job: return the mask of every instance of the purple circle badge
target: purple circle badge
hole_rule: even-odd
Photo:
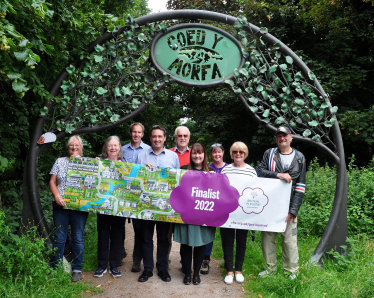
[[[236,188],[230,185],[229,180],[225,174],[211,173],[207,173],[196,171],[188,171],[183,176],[181,180],[181,184],[171,192],[170,199],[171,206],[176,212],[180,213],[182,219],[185,224],[202,225],[213,226],[218,227],[224,224],[229,218],[229,214],[237,209],[239,205],[239,199],[240,195]]]

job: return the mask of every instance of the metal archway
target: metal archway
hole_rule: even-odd
[[[340,245],[346,244],[347,230],[347,174],[341,133],[328,97],[318,81],[305,64],[294,52],[265,30],[249,23],[244,19],[213,12],[194,10],[178,10],[158,13],[140,17],[136,19],[128,19],[124,27],[116,27],[88,46],[87,54],[106,51],[110,52],[106,69],[116,68],[119,74],[122,66],[121,60],[116,58],[121,51],[128,53],[135,52],[136,48],[148,48],[150,44],[146,45],[147,38],[144,34],[133,37],[140,28],[147,28],[153,40],[155,35],[152,29],[163,21],[185,19],[211,21],[236,28],[243,38],[241,42],[247,50],[243,50],[243,56],[248,63],[242,64],[235,74],[216,83],[226,86],[234,92],[252,118],[270,132],[275,133],[276,127],[272,124],[271,116],[277,117],[275,123],[283,120],[287,124],[295,124],[293,140],[309,143],[327,153],[337,166],[336,190],[333,206],[329,220],[321,239],[310,260],[317,261],[326,253],[333,249],[340,250]],[[78,69],[82,70],[86,61],[77,60],[70,63],[61,73],[52,85],[50,92],[53,96],[59,96],[61,87],[65,90],[61,100],[71,107],[62,120],[55,121],[55,113],[61,106],[56,103],[46,102],[44,108],[44,112],[37,120],[31,135],[30,144],[24,172],[24,190],[22,222],[26,226],[30,223],[37,223],[40,232],[50,245],[51,240],[40,202],[37,179],[37,167],[38,159],[49,144],[38,145],[38,140],[49,120],[49,131],[56,132],[58,141],[68,135],[103,131],[117,126],[131,119],[144,110],[154,95],[167,85],[178,81],[162,73],[155,71],[153,63],[143,57],[143,62],[149,66],[145,71],[133,71],[131,80],[146,80],[148,85],[139,87],[139,83],[135,83],[138,96],[129,89],[128,75],[118,74],[121,78],[110,86],[98,81],[97,76],[93,75],[94,83],[82,86],[85,75],[79,75]],[[72,129],[72,121],[77,117],[72,111],[77,107],[87,106],[87,101],[82,105],[79,97],[84,97],[84,90],[92,87],[91,96],[87,99],[106,102],[102,108],[111,109],[110,103],[116,103],[124,113],[101,125],[89,125],[82,121],[77,129]],[[283,119],[277,107],[266,102],[269,98],[276,101],[277,95],[286,105],[284,110],[291,115],[290,119]],[[262,74],[268,81],[277,77],[283,87],[284,93],[270,88],[259,78]],[[304,116],[297,116],[305,110],[310,112],[322,123],[318,123],[314,120],[304,122]],[[124,61],[130,66],[137,62],[127,55]],[[64,125],[65,131],[57,132],[62,128],[56,127],[57,123],[68,123],[68,116],[70,124]],[[319,110],[313,111],[307,104],[310,94],[315,94],[310,100],[310,107],[318,106]],[[288,78],[294,76],[295,89],[288,83]],[[161,36],[166,29],[164,25],[158,25]],[[82,112],[81,115],[95,120],[95,116]],[[104,56],[99,55],[94,60],[100,64]],[[302,127],[303,135],[297,134],[299,123]],[[255,76],[258,83],[256,90],[252,85]],[[253,40],[249,45],[243,40],[248,37]],[[328,140],[327,145],[321,141],[322,136]],[[329,131],[324,130],[323,121],[326,127],[332,127]],[[305,98],[293,100],[295,95]],[[283,57],[287,63],[279,64]],[[123,103],[118,103],[118,98],[124,99]],[[114,46],[123,49],[116,52]],[[312,138],[308,137],[312,132],[316,135]],[[76,85],[70,87],[74,78]],[[266,90],[275,95],[270,97]],[[287,71],[287,64],[293,64]],[[250,63],[257,67],[250,68]],[[318,99],[323,103],[317,105]],[[113,45],[108,42],[114,39]],[[332,140],[329,139],[329,132],[332,136]],[[89,77],[89,71],[84,74]],[[99,73],[111,77],[106,73]],[[113,98],[110,102],[109,95]]]

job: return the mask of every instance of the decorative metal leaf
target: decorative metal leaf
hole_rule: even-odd
[[[288,64],[292,64],[293,62],[293,61],[292,57],[288,56],[286,57],[286,61]]]
[[[308,129],[304,131],[303,134],[304,137],[309,137],[307,136],[311,135],[311,131]]]
[[[307,123],[310,124],[308,125],[315,127],[319,124],[317,121],[312,121]]]

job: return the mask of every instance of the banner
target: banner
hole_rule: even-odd
[[[114,161],[77,157],[70,160],[64,199],[68,209],[125,217],[169,222],[264,231],[284,232],[286,225],[285,220],[288,214],[291,186],[280,179],[274,179],[246,177],[241,175],[227,175],[215,173],[208,173],[159,167],[148,167],[144,165]]]

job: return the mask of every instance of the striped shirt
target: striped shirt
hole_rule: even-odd
[[[229,166],[224,167],[221,173],[224,174],[231,175],[229,174],[244,175],[252,177],[257,177],[257,174],[255,169],[249,165],[245,163],[245,167],[239,167],[241,168],[235,167],[234,168],[233,164],[227,165]]]

